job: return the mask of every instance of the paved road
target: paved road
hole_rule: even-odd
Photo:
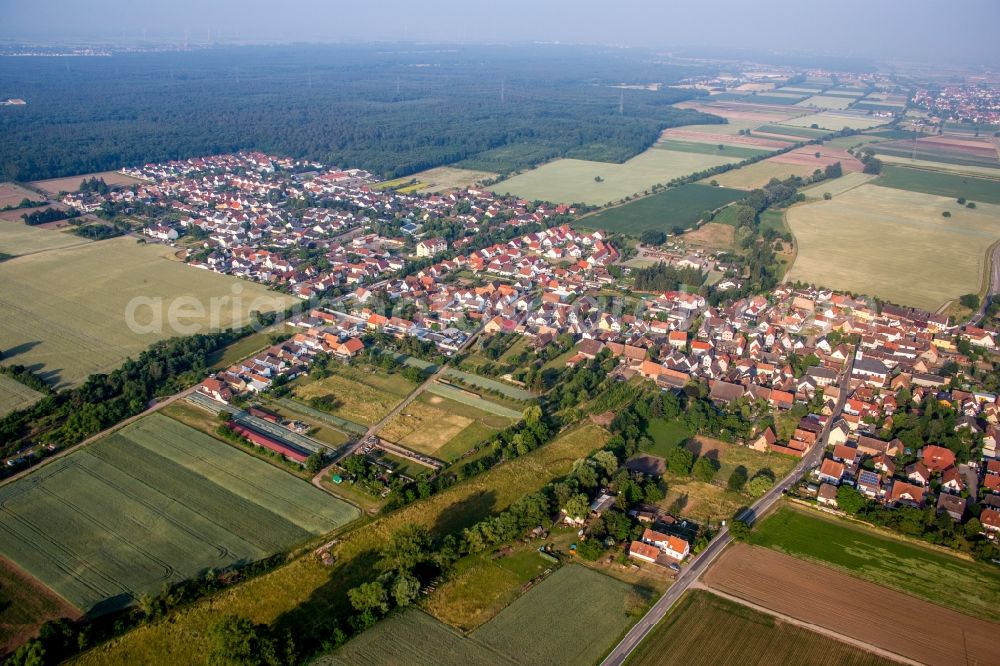
[[[630,654],[665,616],[680,597],[690,588],[731,541],[728,528],[724,527],[704,550],[691,560],[664,595],[659,599],[603,661],[601,666],[618,666],[624,663]],[[792,486],[805,471],[819,464],[823,454],[831,425],[839,417],[847,397],[847,387],[853,366],[853,355],[841,375],[839,383],[842,389],[836,408],[824,427],[816,443],[792,471],[743,513],[739,518],[751,524],[770,510],[786,490]]]

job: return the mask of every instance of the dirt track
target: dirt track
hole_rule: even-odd
[[[858,640],[899,655],[928,664],[946,666],[961,663],[972,665],[1000,664],[1000,625],[977,619],[859,579],[826,567],[763,548],[738,544],[726,551],[703,577],[706,586],[774,611]]]

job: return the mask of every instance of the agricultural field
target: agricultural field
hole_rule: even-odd
[[[702,213],[710,211],[742,198],[746,194],[741,191],[724,187],[714,187],[702,184],[687,184],[669,189],[580,219],[578,225],[586,228],[599,229],[639,236],[644,230],[657,229],[669,233],[677,226],[686,229],[695,225],[701,218]]]
[[[747,166],[714,176],[701,182],[702,184],[715,180],[721,187],[748,190],[762,187],[774,178],[782,180],[792,176],[806,177],[812,175],[816,169],[823,167],[810,164],[792,164],[780,162],[770,158]]]
[[[26,198],[35,201],[39,201],[40,197],[37,193],[10,182],[0,182],[0,208],[6,208],[10,206],[17,206],[20,202]],[[24,211],[18,211],[19,214]]]
[[[838,131],[846,127],[853,129],[866,129],[887,123],[886,119],[876,118],[871,116],[830,113],[817,113],[796,118],[785,121],[780,124],[796,127],[812,128],[812,125],[817,125],[817,128]]]
[[[727,145],[723,142],[716,144],[706,142],[684,141],[673,139],[664,139],[655,144],[656,148],[674,151],[695,153],[719,156],[734,157],[743,159],[765,155],[773,151],[761,148],[737,145]]]
[[[487,623],[465,636],[413,609],[397,614],[349,642],[330,658],[318,660],[317,664],[385,664],[396,663],[464,666],[468,664],[587,664],[596,662],[631,624],[644,602],[633,593],[630,586],[583,567],[567,566],[559,569]]]
[[[1000,180],[993,180],[897,166],[886,165],[874,184],[882,186],[953,198],[963,197],[969,201],[980,203],[1000,204]],[[996,174],[1000,178],[1000,170]]]
[[[35,635],[43,622],[65,618],[76,619],[80,615],[79,611],[20,570],[6,559],[0,557],[0,655],[6,654]]]
[[[59,231],[43,229],[17,222],[0,221],[0,253],[13,256],[31,254],[48,250],[64,248],[88,244],[90,240],[73,234]]]
[[[143,181],[125,175],[116,171],[106,171],[75,176],[36,181],[29,183],[32,187],[42,190],[51,196],[55,196],[62,192],[76,192],[80,187],[83,181],[93,177],[104,180],[108,186],[129,186]]]
[[[914,159],[907,155],[899,155],[879,154],[877,158],[887,165],[897,165],[934,170],[944,172],[949,172],[988,178],[1000,178],[1000,171],[996,167],[954,163],[949,163],[932,159]]]
[[[681,238],[687,247],[732,251],[735,247],[735,225],[718,222],[716,216],[715,221],[703,224],[696,229],[690,230],[684,234]],[[720,279],[723,274],[719,273]]]
[[[1000,235],[995,222],[1000,214],[1000,206],[980,203],[976,209],[968,209],[949,198],[866,184],[838,195],[827,201],[817,201],[791,206],[786,213],[786,219],[797,240],[798,254],[788,278],[858,293],[876,295],[892,302],[935,310],[944,302],[961,294],[979,292],[985,267],[987,249]],[[952,217],[941,216],[947,210]]]
[[[81,656],[77,664],[134,663],[169,665],[194,662],[207,651],[204,627],[209,626],[222,614],[241,614],[255,622],[274,623],[279,630],[303,631],[326,622],[330,617],[351,612],[346,592],[370,572],[372,552],[384,545],[392,533],[404,526],[415,524],[427,527],[436,535],[454,533],[489,515],[503,510],[520,497],[569,472],[576,460],[603,446],[610,435],[592,424],[566,432],[537,450],[499,466],[481,475],[345,533],[333,552],[337,562],[328,568],[311,556],[299,558],[264,576],[248,581],[172,615],[170,619],[142,626]]]
[[[512,423],[511,419],[495,415],[437,395],[424,393],[386,423],[379,435],[383,438],[417,452],[449,461],[457,458],[501,429]]]
[[[658,184],[714,166],[740,161],[740,158],[666,150],[653,147],[621,164],[571,159],[558,159],[499,183],[492,188],[499,194],[510,193],[529,200],[542,200],[560,203],[583,203],[597,205],[620,201],[626,197],[643,192]],[[601,178],[601,183],[594,179]]]
[[[529,401],[534,400],[536,396],[524,389],[500,381],[452,368],[448,368],[445,372],[445,376],[460,380],[464,383],[485,390],[499,393],[503,396],[515,401]],[[518,345],[517,341],[507,352],[513,352]],[[524,341],[524,337],[519,337],[518,342]]]
[[[96,615],[132,604],[141,594],[158,592],[164,584],[199,576],[205,570],[256,560],[337,528],[358,517],[356,509],[271,466],[165,416],[151,415],[88,447],[84,448],[0,489],[0,553],[79,608]]]
[[[0,418],[14,411],[27,408],[41,400],[43,394],[29,387],[6,375],[0,375]]]
[[[755,129],[757,132],[792,137],[801,140],[809,140],[824,137],[830,134],[830,130],[816,129],[808,127],[797,127],[781,124],[767,124]]]
[[[936,161],[960,165],[970,165],[996,168],[1000,166],[996,145],[990,139],[961,135],[949,134],[941,136],[925,136],[914,141],[906,140],[879,143],[873,148],[876,153]]]
[[[703,577],[703,583],[710,588],[782,615],[788,616],[861,641],[918,662],[935,666],[949,666],[956,663],[979,664],[1000,663],[1000,643],[995,639],[1000,625],[963,614],[863,580],[830,568],[765,548],[737,543],[725,551]]]
[[[1000,622],[1000,572],[986,564],[973,562],[927,547],[882,534],[866,527],[799,509],[783,506],[759,525],[752,535],[752,543],[836,568],[850,574],[962,612]]]
[[[796,106],[832,110],[843,110],[848,108],[855,100],[850,97],[833,96],[825,95],[817,95],[809,97],[797,103]]]
[[[859,172],[852,172],[835,179],[823,181],[814,185],[798,190],[809,199],[822,199],[824,193],[829,193],[833,196],[838,196],[854,188],[871,181],[875,176],[871,174],[866,174]]]
[[[514,409],[485,398],[456,386],[434,382],[427,387],[426,392],[452,401],[466,405],[475,409],[508,419],[512,421],[520,420],[524,409]]]
[[[200,326],[202,331],[247,323],[250,310],[271,311],[287,307],[296,299],[239,279],[189,267],[164,257],[164,247],[137,244],[133,238],[118,238],[16,258],[0,263],[0,308],[6,313],[5,324],[0,331],[0,346],[5,352],[5,361],[37,367],[39,374],[58,387],[78,384],[94,372],[107,372],[119,366],[125,358],[136,355],[155,341],[179,334],[169,324],[168,309],[176,296],[194,297],[204,308],[200,314],[187,302],[181,313],[195,312],[196,316],[182,316],[180,324]],[[126,310],[132,299],[148,299],[134,312],[136,323],[153,332],[132,331],[126,323]],[[212,321],[212,299],[221,299],[216,314],[217,323]],[[161,326],[157,329],[153,307],[162,311]],[[241,297],[238,308],[231,302],[235,293]]]
[[[463,189],[475,186],[478,182],[494,178],[499,174],[491,172],[451,167],[439,167],[416,173],[411,177],[423,184],[419,191],[423,193],[442,192],[458,189]]]
[[[369,426],[378,422],[408,395],[416,387],[413,383],[398,374],[389,375],[381,371],[368,368],[364,370],[348,366],[336,366],[334,375],[318,380],[307,380],[295,383],[293,395],[299,400],[307,404],[312,398],[332,396],[337,406],[329,410],[332,415],[357,423]]]
[[[696,589],[688,592],[636,649],[626,662],[631,666],[686,666],[692,663],[707,663],[719,666],[769,666],[773,664],[810,664],[816,666],[889,666],[896,663],[841,642],[779,620],[773,617],[703,590]]]
[[[789,144],[789,140],[776,138],[740,135],[730,131],[735,127],[739,130],[748,129],[753,129],[759,124],[755,122],[743,122],[738,124],[691,126],[667,129],[663,132],[659,141],[654,146],[668,147],[675,144],[704,145],[704,150],[718,150],[718,145],[722,143],[726,151],[730,148],[737,148],[768,152],[785,147]],[[707,154],[722,154],[719,152],[712,152]]]

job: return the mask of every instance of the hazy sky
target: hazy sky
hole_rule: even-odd
[[[141,38],[145,28],[149,40],[205,40],[209,32],[216,40],[505,42],[547,41],[638,46],[666,49],[698,45],[778,50],[793,50],[884,58],[997,63],[1000,59],[995,32],[1000,23],[1000,0],[843,0],[820,2],[805,0],[512,0],[485,2],[478,0],[376,0],[372,2],[321,0],[0,0],[0,39]]]

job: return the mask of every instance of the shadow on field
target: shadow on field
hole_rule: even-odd
[[[6,362],[14,358],[20,354],[26,353],[30,351],[41,343],[41,341],[32,341],[30,342],[26,342],[7,349],[3,349],[3,357]]]
[[[445,507],[440,511],[437,521],[430,528],[431,534],[441,537],[453,533],[458,539],[462,530],[493,514],[497,501],[496,492],[491,491],[482,491]]]

